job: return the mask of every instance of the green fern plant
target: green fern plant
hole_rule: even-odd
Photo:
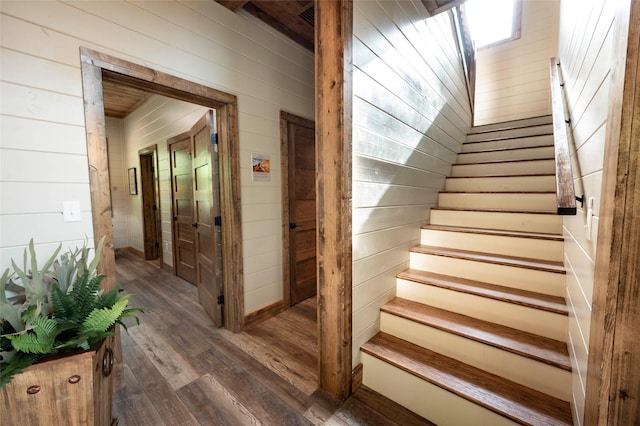
[[[37,264],[32,239],[29,245],[30,263],[25,249],[23,269],[12,262],[13,273],[7,269],[0,278],[0,387],[7,385],[13,376],[20,373],[23,369],[47,356],[95,348],[103,339],[114,334],[113,327],[120,324],[126,329],[123,319],[131,316],[139,324],[137,314],[143,311],[139,308],[128,308],[130,294],[121,294],[119,286],[106,293],[99,288],[104,276],[97,273],[97,266],[103,244],[104,237],[96,249],[94,259],[89,261],[89,249],[85,247],[64,254],[58,259],[59,247],[40,269]]]

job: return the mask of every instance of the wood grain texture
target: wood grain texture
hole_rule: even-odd
[[[517,267],[536,270],[564,274],[566,271],[562,262],[553,261],[547,260],[533,259],[511,256],[490,254],[483,252],[479,252],[449,248],[420,245],[411,249],[412,252],[470,260],[481,262]]]
[[[555,234],[533,233],[529,232],[509,231],[475,228],[458,227],[437,225],[425,225],[421,228],[424,229],[468,233],[488,235],[496,236],[515,237],[519,238],[540,239],[554,241],[563,241],[564,239],[561,235]]]
[[[353,5],[351,0],[330,1],[317,0],[315,4],[316,29],[315,34],[316,55],[315,59],[316,91],[316,151],[318,243],[317,247],[318,277],[318,301],[319,377],[320,387],[339,400],[346,400],[351,393],[352,283],[351,201],[352,147],[351,143],[352,85],[352,22]]]
[[[637,296],[640,289],[640,220],[637,213],[640,206],[640,175],[638,171],[640,154],[640,23],[640,2],[636,1],[619,2],[616,10],[613,60],[603,174],[601,212],[596,259],[585,411],[585,425],[608,424],[638,424],[640,417],[638,402],[640,398],[640,344],[637,333],[640,323],[640,307]]]
[[[478,342],[566,370],[571,372],[571,365],[566,343],[525,332],[512,328],[433,307],[406,299],[396,297],[382,307],[381,311],[394,315]]]
[[[478,369],[384,333],[379,333],[374,338],[362,347],[363,351],[420,378],[506,417],[517,423],[532,425],[572,425],[570,404],[542,393],[490,374]]]
[[[563,89],[564,83],[560,75],[559,64],[557,58],[551,58],[549,62],[550,70],[552,110],[553,122],[556,171],[557,204],[558,214],[565,215],[575,215],[577,211],[574,186],[574,180],[570,156],[570,151],[569,147],[572,142],[572,132],[567,122],[570,113],[566,109],[566,105],[565,94]]]
[[[290,425],[343,425],[366,424],[365,419],[377,419],[377,424],[390,426],[428,424],[425,420],[365,387],[361,387],[345,404],[317,388],[317,343],[316,300],[309,299],[244,332],[234,333],[224,329],[214,329],[204,310],[198,305],[196,288],[189,283],[127,252],[117,256],[117,279],[127,292],[133,293],[131,305],[145,308],[140,327],[130,323],[131,334],[123,333],[122,339],[124,354],[124,386],[114,394],[113,414],[123,424],[131,426],[147,425],[154,426],[239,424]],[[156,346],[151,341],[161,342]]]
[[[568,315],[567,307],[563,298],[539,293],[471,280],[437,274],[419,270],[409,269],[397,275],[398,278],[417,282],[428,285],[433,285],[442,288],[485,297],[492,299],[516,304],[559,314],[564,315]]]

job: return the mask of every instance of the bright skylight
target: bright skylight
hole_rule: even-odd
[[[481,47],[512,37],[513,26],[514,4],[515,0],[469,0],[464,3],[468,18],[471,36],[474,40],[476,48]]]

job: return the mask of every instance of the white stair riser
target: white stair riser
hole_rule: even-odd
[[[496,264],[447,257],[421,253],[410,252],[410,268],[463,278],[525,290],[562,297],[565,293],[565,274],[556,273]]]
[[[522,192],[533,191],[545,191],[556,192],[556,187],[555,176],[512,176],[508,177],[480,177],[458,178],[447,178],[445,182],[445,191],[464,191],[475,192],[482,191],[499,192],[518,191]]]
[[[530,118],[515,120],[508,122],[501,122],[475,126],[471,128],[469,133],[484,132],[492,130],[508,129],[525,127],[529,127],[553,124],[552,116],[548,115],[544,115],[546,116],[541,116]]]
[[[381,311],[381,331],[391,334],[402,339],[499,376],[567,401],[571,399],[571,372],[550,365],[542,362],[507,351],[426,325]]]
[[[506,149],[514,148],[531,147],[547,145],[553,145],[554,140],[552,135],[544,135],[542,136],[534,136],[521,138],[505,139],[493,141],[469,143],[463,144],[461,152],[465,153],[470,152],[478,152],[487,150]]]
[[[425,418],[441,426],[475,425],[480,426],[499,426],[516,425],[512,421],[491,411],[406,372],[366,353],[362,352],[363,374],[363,384],[368,387]]]
[[[512,237],[470,233],[462,232],[442,231],[429,229],[421,229],[421,244],[433,246],[443,247],[466,250],[477,250],[481,247],[484,252],[490,253],[555,261],[562,261],[564,257],[562,241],[547,240],[530,238]]]
[[[562,234],[562,216],[547,214],[495,212],[444,210],[431,210],[431,224],[438,225],[470,227],[490,229],[557,234]]]
[[[546,125],[527,127],[505,130],[500,130],[482,133],[469,134],[466,139],[467,142],[474,142],[486,140],[523,137],[546,134],[553,134],[553,125],[551,124]]]
[[[458,154],[456,164],[464,164],[490,162],[505,161],[542,159],[553,158],[555,154],[554,147],[535,147],[523,149],[506,150]]]
[[[446,208],[489,209],[514,210],[547,211],[554,211],[557,207],[557,198],[556,193],[450,193],[439,193],[439,207]]]
[[[568,330],[568,320],[567,316],[547,311],[467,293],[460,292],[397,278],[397,296],[442,309],[514,328],[557,340],[566,341]]]
[[[496,163],[474,164],[469,164],[453,165],[451,171],[451,176],[457,177],[462,176],[481,176],[497,174],[506,175],[544,174],[555,173],[555,162],[552,158],[548,160],[537,160]]]

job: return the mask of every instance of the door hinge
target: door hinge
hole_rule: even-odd
[[[157,211],[157,205],[153,205],[153,208],[151,208],[155,211]]]
[[[222,226],[221,216],[216,216],[214,219],[214,225],[217,226]]]
[[[216,132],[215,134],[211,134],[211,143],[214,144],[218,144],[218,135]]]
[[[155,247],[158,248],[160,247],[160,244],[157,242],[155,242]]]
[[[217,297],[217,301],[219,305],[224,305],[225,302],[224,295],[220,295]]]

